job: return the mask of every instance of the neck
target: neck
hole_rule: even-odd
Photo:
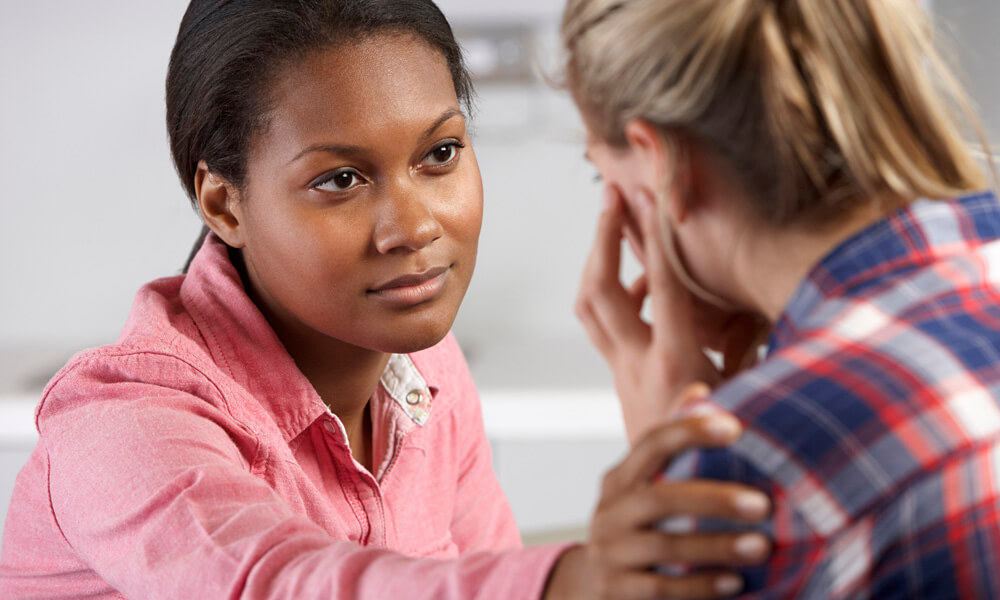
[[[279,334],[297,365],[329,408],[343,423],[355,459],[367,468],[372,468],[372,429],[370,401],[390,357],[387,353],[360,348],[327,338],[311,340],[294,337],[287,340]]]
[[[818,230],[806,230],[796,229],[778,230],[770,229],[742,238],[744,242],[735,254],[732,280],[735,284],[734,295],[744,304],[765,317],[772,323],[776,322],[783,312],[802,282],[819,262],[845,240],[877,221],[884,216],[877,203],[873,202],[856,211],[849,217],[836,225]]]
[[[298,339],[287,339],[279,334],[287,349],[300,369],[332,412],[340,418],[346,426],[361,419],[389,359],[389,354],[341,344],[331,344],[323,347]]]
[[[242,277],[244,286],[275,332],[287,351],[323,401],[344,425],[354,458],[371,471],[372,465],[372,426],[370,410],[370,401],[390,357],[388,353],[362,348],[325,335],[293,319],[277,313],[259,298],[250,282],[244,263],[238,253],[231,252],[230,257]]]

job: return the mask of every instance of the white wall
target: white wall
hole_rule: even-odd
[[[172,41],[185,5],[183,1],[132,2],[125,0],[64,1],[0,2],[0,181],[4,182],[0,203],[0,345],[68,346],[114,339],[127,313],[135,288],[145,280],[176,272],[198,228],[177,183],[169,161],[164,124],[163,82]]]
[[[1000,46],[996,42],[998,29],[1000,25],[1000,3],[996,0],[935,0],[932,4],[941,32],[953,48],[962,72],[964,82],[976,100],[992,145],[1000,141],[1000,73],[996,65],[1000,65]]]

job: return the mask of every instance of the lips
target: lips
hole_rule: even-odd
[[[450,267],[435,267],[421,273],[404,275],[391,280],[369,290],[370,294],[392,305],[399,306],[409,306],[419,304],[433,299],[439,294],[443,287]]]

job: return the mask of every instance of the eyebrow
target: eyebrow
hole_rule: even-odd
[[[457,116],[460,117],[464,117],[463,113],[458,108],[449,108],[423,133],[420,139],[423,141],[432,136],[435,131],[448,121]]]
[[[323,152],[332,154],[349,155],[354,155],[361,154],[364,150],[362,147],[348,144],[327,144],[322,143],[312,145],[306,148],[294,157],[288,164],[295,162],[307,154],[315,152]],[[426,129],[420,138],[421,143],[433,135],[435,131],[448,121],[456,117],[464,117],[463,113],[457,108],[449,108],[440,115],[431,126]]]

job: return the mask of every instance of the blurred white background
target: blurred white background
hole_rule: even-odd
[[[49,357],[33,385],[76,348],[113,341],[125,319],[135,290],[150,279],[178,273],[200,225],[179,185],[170,161],[164,124],[163,85],[169,53],[186,0],[160,0],[156,2],[43,0],[35,3],[0,2],[0,174],[4,183],[0,262],[4,293],[0,297],[0,357],[13,366],[30,351],[33,366],[37,357]],[[599,190],[582,158],[582,135],[569,100],[530,77],[526,80],[481,85],[475,139],[486,187],[486,212],[478,272],[455,330],[475,363],[492,348],[516,360],[532,349],[571,348],[584,340],[570,309],[598,206]],[[451,1],[440,3],[457,28],[494,29],[504,35],[514,26],[523,39],[552,48],[560,0]],[[491,62],[489,39],[471,42],[478,65]],[[526,48],[517,60],[529,66],[537,54],[553,58],[556,52]],[[585,381],[607,381],[590,368],[580,370]],[[505,384],[510,368],[502,376],[482,375]],[[560,352],[545,352],[557,363]],[[521,376],[541,382],[533,372]],[[23,382],[3,381],[9,388]]]
[[[12,477],[32,445],[30,411],[42,384],[75,350],[115,341],[137,288],[149,280],[178,272],[200,227],[171,167],[164,124],[163,84],[169,53],[187,0],[127,0],[40,0],[29,2],[0,1],[0,316],[0,515],[4,514]],[[569,100],[523,70],[535,62],[554,71],[556,25],[563,0],[440,0],[439,4],[455,25],[482,76],[474,138],[486,187],[486,212],[477,274],[455,328],[481,387],[498,471],[526,533],[582,525],[594,499],[598,474],[625,450],[608,374],[572,315],[572,303],[599,209],[600,190],[582,156],[582,131]],[[1000,20],[1000,4],[995,0],[939,0],[933,7],[955,45],[990,132],[1000,129],[1000,84],[995,71],[1000,52],[993,39]]]

